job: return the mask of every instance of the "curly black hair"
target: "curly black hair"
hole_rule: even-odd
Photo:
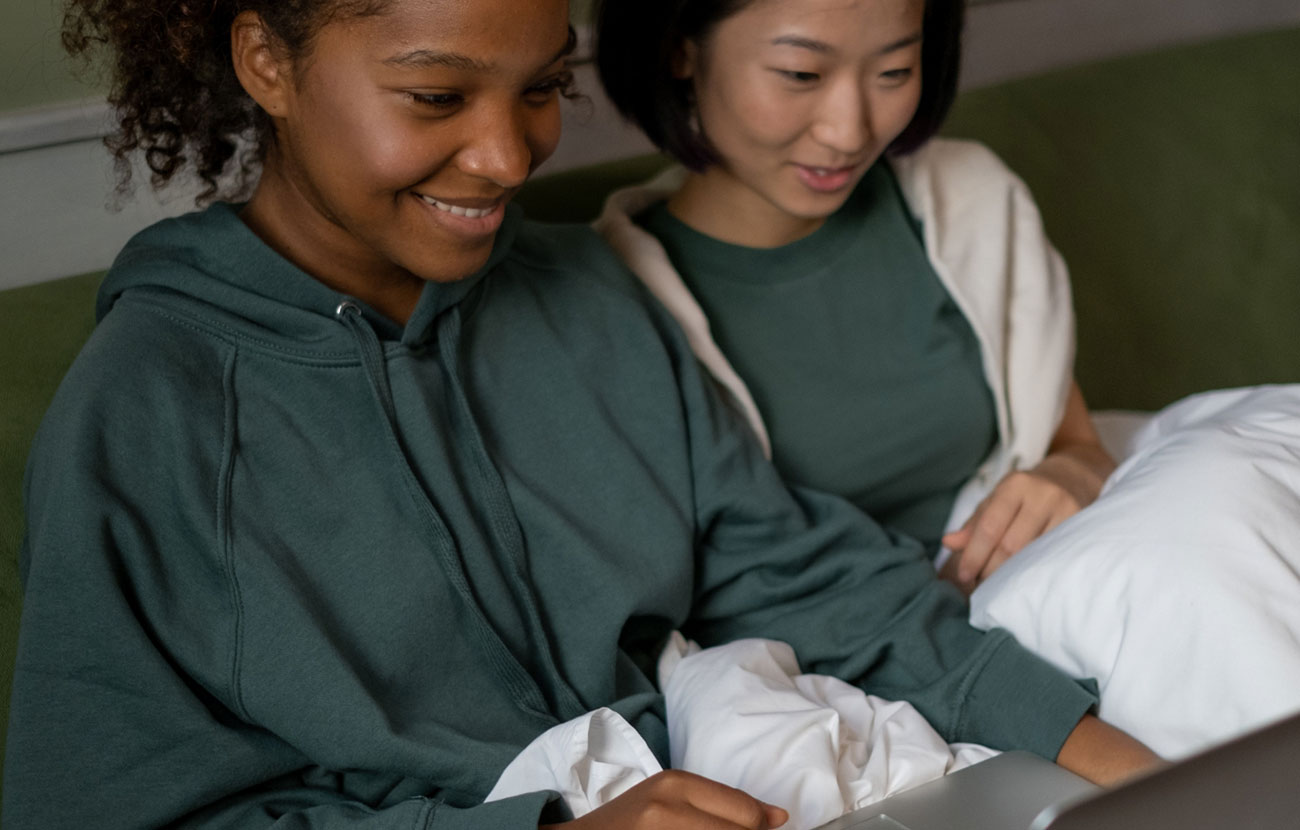
[[[244,91],[235,74],[230,47],[230,28],[236,16],[245,11],[257,12],[288,55],[296,59],[309,51],[315,34],[330,20],[381,13],[392,0],[67,0],[62,31],[62,45],[73,56],[92,60],[104,52],[111,77],[109,103],[115,108],[118,130],[104,139],[116,162],[119,195],[130,190],[132,153],[141,151],[156,189],[164,187],[188,167],[204,184],[199,203],[221,196],[246,195],[256,178],[266,151],[275,138],[271,120]]]

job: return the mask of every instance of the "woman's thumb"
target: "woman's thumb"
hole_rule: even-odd
[[[789,814],[785,809],[771,804],[763,803],[763,805],[769,828],[777,828],[782,826],[789,820]]]

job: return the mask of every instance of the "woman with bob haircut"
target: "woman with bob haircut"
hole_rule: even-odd
[[[1032,749],[1105,782],[1152,764],[1148,750],[1090,714],[1096,696],[999,633],[971,629],[958,592],[936,578],[919,545],[889,535],[839,498],[788,488],[701,372],[679,331],[589,228],[532,226],[507,202],[557,143],[571,37],[565,0],[74,0],[64,35],[74,53],[106,48],[120,130],[111,143],[123,164],[140,150],[160,187],[191,168],[221,202],[142,231],[121,252],[99,291],[97,328],[60,387],[34,443],[25,483],[24,604],[6,751],[3,826],[15,828],[531,828],[568,817],[552,791],[485,801],[504,768],[541,733],[604,706],[622,716],[662,760],[669,757],[663,698],[652,676],[658,653],[675,629],[706,646],[754,636],[789,642],[808,668],[911,701],[949,739]],[[653,777],[575,822],[579,827],[774,827],[787,813],[714,781],[672,770]]]
[[[601,79],[614,104],[680,165],[646,185],[612,194],[596,227],[686,330],[695,352],[744,413],[786,480],[843,495],[888,528],[918,538],[967,592],[1023,546],[1094,500],[1115,464],[1102,447],[1073,374],[1073,321],[1066,267],[1045,237],[1034,202],[1022,183],[986,149],[973,143],[934,138],[955,98],[964,7],[961,0],[620,0],[599,5],[597,60]]]

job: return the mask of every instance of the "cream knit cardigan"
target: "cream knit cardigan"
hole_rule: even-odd
[[[1036,465],[1043,458],[1062,417],[1073,374],[1074,322],[1068,274],[1063,260],[1045,236],[1039,212],[1026,186],[987,147],[968,141],[935,138],[914,153],[890,160],[909,208],[921,222],[929,261],[972,327],[981,347],[983,369],[994,399],[1000,441],[958,496],[948,525],[958,527],[1007,472]],[[771,448],[765,425],[749,391],[713,339],[707,318],[656,239],[629,218],[677,190],[687,173],[674,166],[646,184],[613,192],[594,226],[681,325],[695,354],[743,413],[770,458]]]

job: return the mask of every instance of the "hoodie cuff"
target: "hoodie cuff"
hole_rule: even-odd
[[[1098,704],[1097,684],[1093,679],[1075,680],[1024,648],[1004,631],[1005,639],[969,681],[958,729],[965,739],[1003,750],[1022,749],[1054,761],[1063,744],[1084,715],[1095,711]]]
[[[543,822],[549,823],[566,821],[572,818],[557,792],[550,791],[538,791],[490,802],[467,808],[454,808],[442,802],[436,805],[424,826],[426,830],[534,830]]]

